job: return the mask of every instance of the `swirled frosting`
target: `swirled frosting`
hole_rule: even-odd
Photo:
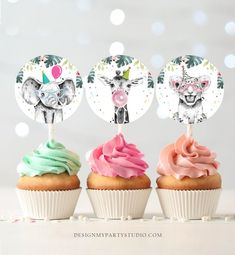
[[[51,173],[58,174],[66,172],[70,175],[76,175],[79,170],[81,166],[80,161],[78,155],[66,149],[63,144],[57,142],[53,140],[51,140],[42,144],[35,150],[31,153],[24,156],[22,160],[17,169],[17,172],[22,176],[40,176],[44,174]]]
[[[112,139],[104,144],[93,150],[90,156],[89,161],[92,171],[100,175],[114,177],[119,176],[125,178],[135,177],[143,175],[145,171],[148,167],[148,164],[142,159],[144,155],[138,150],[134,144],[128,144],[125,140],[123,134],[118,134]]]
[[[216,174],[219,164],[216,160],[216,154],[210,151],[207,147],[199,145],[193,138],[183,135],[174,143],[176,144],[171,144],[167,146],[161,151],[160,156],[159,163],[157,168],[157,172],[161,175],[171,175],[179,179],[186,177],[194,178],[198,178],[203,176],[207,176]]]

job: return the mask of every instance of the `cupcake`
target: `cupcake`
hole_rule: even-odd
[[[148,167],[148,165],[143,159],[143,154],[138,150],[134,144],[128,144],[125,140],[123,134],[118,134],[113,139],[93,150],[90,156],[89,161],[92,172],[88,175],[87,184],[88,188],[87,191],[95,213],[98,218],[120,219],[121,217],[142,218],[151,190],[150,185],[151,185],[149,177],[144,173]]]
[[[24,156],[22,161],[17,168],[17,172],[19,173],[20,177],[17,184],[17,189],[16,189],[19,200],[24,216],[36,219],[61,219],[68,218],[73,215],[80,192],[81,191],[79,178],[76,176],[81,166],[78,155],[66,149],[64,145],[53,140],[51,140],[42,144],[35,150],[31,153]]]
[[[165,147],[161,152],[157,171],[161,175],[157,180],[157,191],[162,209],[165,217],[171,218],[200,219],[204,216],[213,216],[216,210],[221,190],[221,178],[218,172],[219,163],[216,160],[216,154],[210,151],[207,147],[199,145],[193,138],[185,135],[182,135],[176,142]]]

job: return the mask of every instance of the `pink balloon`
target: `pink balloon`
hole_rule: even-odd
[[[62,73],[62,69],[61,66],[57,65],[55,65],[52,69],[52,71],[51,71],[54,78],[55,79],[59,78],[60,77]]]
[[[120,107],[122,107],[126,105],[128,100],[128,97],[124,90],[120,89],[116,91],[115,91],[112,96],[112,100],[115,106]]]

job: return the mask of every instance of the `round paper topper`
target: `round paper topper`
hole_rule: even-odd
[[[150,106],[154,96],[154,83],[151,75],[147,68],[138,60],[133,57],[122,55],[108,57],[100,61],[90,72],[87,78],[86,90],[86,94],[88,102],[93,111],[101,118],[108,122],[116,124],[126,124],[134,121],[142,116],[147,111]]]
[[[193,124],[201,122],[211,117],[217,110],[222,102],[224,91],[224,83],[221,75],[214,65],[209,62],[208,60],[201,57],[190,55],[178,57],[167,64],[161,71],[157,79],[156,91],[157,97],[161,110],[167,113],[169,117],[186,124]]]
[[[61,122],[71,116],[76,110],[80,103],[82,95],[82,79],[75,66],[70,63],[67,59],[53,55],[46,55],[42,56],[39,56],[31,60],[22,67],[19,72],[16,79],[15,91],[17,102],[24,113],[29,117],[39,122],[48,124]]]

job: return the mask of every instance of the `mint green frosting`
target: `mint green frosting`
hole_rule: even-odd
[[[50,140],[45,143],[41,144],[38,148],[31,153],[24,156],[21,163],[19,165],[17,171],[21,176],[40,176],[44,174],[51,173],[58,174],[66,172],[70,175],[76,175],[80,169],[81,165],[80,160],[78,155],[66,149],[63,144],[57,142],[53,140]]]

